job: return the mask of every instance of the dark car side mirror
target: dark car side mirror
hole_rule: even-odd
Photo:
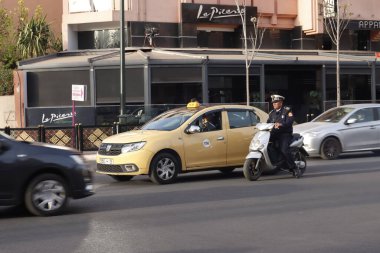
[[[2,140],[0,140],[0,153],[1,153],[6,150],[8,149],[8,144],[7,144]]]

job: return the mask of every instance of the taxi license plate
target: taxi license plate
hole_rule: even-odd
[[[112,164],[113,164],[113,160],[108,158],[101,158],[100,161],[101,164],[109,164],[107,165]]]

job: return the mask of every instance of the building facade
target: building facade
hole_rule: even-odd
[[[241,48],[242,42],[241,35],[242,24],[234,0],[124,0],[125,4],[126,35],[126,45],[130,47],[150,46],[149,38],[153,36],[153,42],[156,47],[184,48],[188,47],[225,48]],[[259,27],[267,28],[262,45],[262,49],[307,49],[332,50],[335,46],[324,32],[323,20],[325,16],[325,9],[322,0],[246,0],[248,31],[252,25],[249,17],[256,16],[260,17]],[[96,49],[118,47],[119,43],[120,0],[63,0],[63,8],[62,25],[64,49],[70,50],[85,49]],[[380,34],[379,21],[380,13],[377,9],[375,0],[354,1],[350,0],[340,0],[340,6],[347,5],[349,24],[343,35],[341,49],[349,50],[380,51]],[[333,5],[336,4],[336,0],[324,0]]]
[[[53,29],[54,33],[57,37],[61,37],[62,31],[62,18],[63,8],[62,10],[63,5],[62,0],[53,0],[55,1],[47,0],[24,0],[24,5],[29,11],[29,15],[32,15],[38,6],[39,6],[43,9],[43,13],[46,14],[46,19]],[[1,5],[6,9],[12,11],[16,10],[18,6],[18,1],[14,0],[2,0]]]
[[[203,103],[245,103],[246,94],[245,79],[245,60],[240,13],[244,12],[247,19],[247,30],[252,30],[251,17],[260,17],[259,27],[266,28],[261,49],[251,65],[249,83],[251,103],[260,104],[268,102],[270,94],[274,92],[284,95],[288,105],[292,106],[298,123],[309,119],[308,115],[317,115],[329,106],[336,104],[336,65],[334,45],[323,31],[324,8],[318,0],[256,0],[246,1],[247,5],[244,10],[237,8],[233,0],[186,1],[168,0],[125,0],[126,40],[125,70],[126,78],[124,93],[120,94],[120,71],[119,34],[120,2],[116,0],[64,0],[62,22],[63,40],[65,51],[51,56],[21,62],[15,80],[15,89],[21,90],[16,96],[16,105],[21,107],[17,118],[20,126],[70,124],[72,113],[71,84],[86,84],[88,94],[86,102],[77,102],[77,118],[84,124],[102,124],[117,121],[122,95],[127,106],[170,105],[186,104],[191,98],[196,97]],[[350,8],[355,9],[350,14],[351,20],[343,34],[341,49],[341,100],[351,102],[380,100],[380,71],[375,52],[378,47],[377,34],[380,29],[376,19],[375,1],[363,0],[361,4],[351,3]]]

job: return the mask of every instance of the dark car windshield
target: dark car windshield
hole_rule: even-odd
[[[142,126],[141,130],[151,130],[170,131],[175,129],[179,127],[180,126],[195,113],[198,111],[194,110],[172,110],[161,114],[151,120],[146,124]]]
[[[12,137],[6,134],[2,131],[0,131],[0,138],[13,139]]]
[[[339,107],[341,108],[336,108],[332,110],[327,111],[323,113],[319,116],[312,121],[314,122],[330,122],[334,123],[338,122],[348,114],[354,110],[354,108],[344,107]]]

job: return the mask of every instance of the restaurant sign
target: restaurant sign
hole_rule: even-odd
[[[26,125],[29,127],[33,127],[41,125],[48,126],[70,126],[72,122],[73,113],[71,107],[64,107],[62,108],[26,108]],[[90,107],[77,107],[75,114],[76,120],[77,123],[81,123],[83,125],[95,125],[95,109]]]
[[[246,15],[247,22],[250,22],[251,18],[256,17],[257,15],[257,7],[243,7],[239,8],[235,5],[222,5],[200,4],[196,4],[182,3],[182,23],[206,23],[229,24],[241,24],[241,15]]]

